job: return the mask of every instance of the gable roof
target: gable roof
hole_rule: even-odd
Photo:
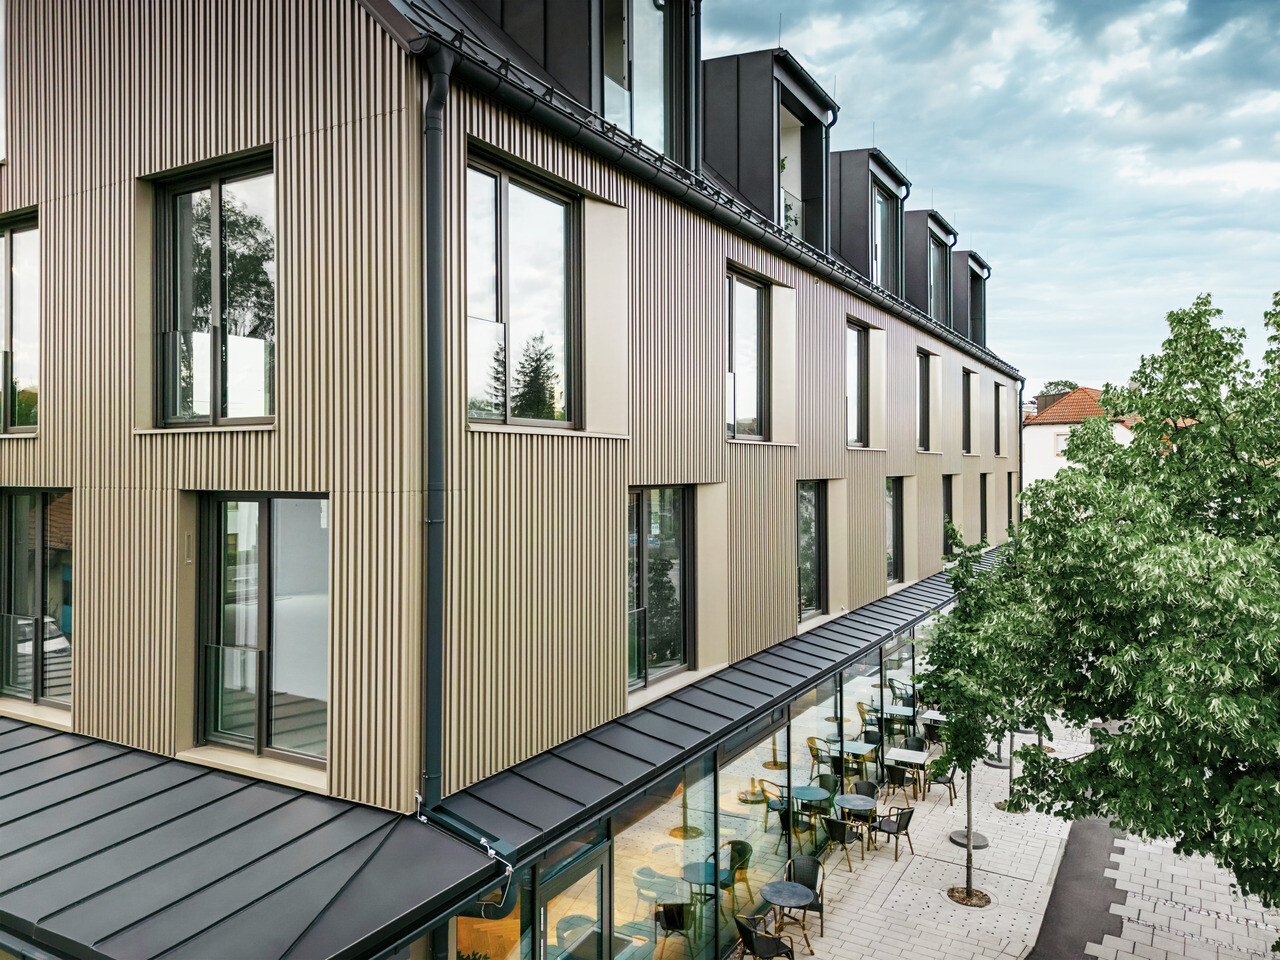
[[[1047,424],[1078,424],[1088,417],[1108,416],[1106,412],[1100,405],[1099,401],[1102,391],[1094,388],[1081,387],[1071,391],[1042,411],[1024,421],[1024,426]]]

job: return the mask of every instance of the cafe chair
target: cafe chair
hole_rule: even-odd
[[[898,859],[900,838],[905,836],[908,840],[910,852],[914,855],[914,849],[909,833],[909,826],[914,813],[914,809],[908,808],[891,807],[888,815],[879,819],[873,829],[877,832],[893,837],[895,841],[895,863]]]
[[[867,737],[868,732],[872,730],[878,731],[879,725],[879,721],[878,716],[871,715],[872,709],[870,703],[859,702],[856,704],[862,726],[859,738],[864,742],[871,742]]]
[[[809,736],[806,741],[811,757],[810,780],[814,776],[818,768],[825,765],[829,765],[831,757],[820,745],[825,745],[819,737],[815,736]]]
[[[773,935],[757,928],[756,924],[766,920],[764,916],[749,917],[736,915],[734,919],[743,948],[743,960],[750,958],[757,960],[774,960],[780,958],[795,960],[794,943],[791,937],[786,935]]]
[[[925,738],[914,736],[909,736],[904,739],[902,743],[903,749],[914,751],[927,752],[928,748],[928,744]]]
[[[657,872],[647,865],[642,865],[635,868],[633,872],[633,882],[636,893],[636,907],[633,913],[633,920],[638,916],[643,903],[652,903],[656,906],[662,898],[659,888],[661,881]]]
[[[818,915],[820,923],[819,936],[824,935],[824,898],[825,872],[820,860],[813,856],[797,856],[788,861],[785,870],[784,879],[803,885],[810,890],[813,896],[812,902],[803,909],[801,920],[802,930],[806,929],[807,913],[811,911]]]
[[[677,935],[685,937],[689,944],[689,954],[694,955],[697,951],[698,914],[691,903],[664,903],[658,905],[654,913],[654,929],[655,959],[662,952],[657,948],[660,935],[663,948],[670,936]]]
[[[758,785],[766,801],[764,811],[764,821],[763,830],[767,833],[768,825],[768,816],[771,811],[777,813],[788,808],[789,804],[784,798],[782,789],[777,783],[760,778]]]
[[[941,744],[941,724],[931,721],[925,721],[922,725],[923,735],[927,743],[932,744]]]
[[[779,835],[778,841],[775,845],[775,855],[777,852],[788,828],[796,838],[800,850],[803,851],[803,834],[815,834],[815,825],[813,821],[794,810],[787,809],[777,812],[783,828]]]
[[[935,775],[926,774],[925,787],[926,793],[934,783],[945,786],[948,790],[949,796],[949,805],[954,805],[954,802],[957,798],[957,789],[955,781],[957,772],[957,765],[953,764],[948,774],[933,776]]]
[[[727,864],[719,868],[716,876],[717,890],[730,892],[733,908],[736,912],[736,885],[745,884],[750,902],[755,899],[751,887],[748,872],[753,852],[753,848],[749,842],[742,840],[733,840],[722,843],[718,851],[708,855],[707,860],[715,859],[716,865]],[[780,811],[780,817],[790,811]],[[723,911],[723,901],[720,907]]]
[[[886,802],[896,793],[901,793],[904,802],[908,808],[911,807],[906,787],[908,782],[908,776],[911,772],[909,768],[895,764],[889,764],[885,766],[886,782],[884,798]]]
[[[865,860],[866,845],[864,831],[865,823],[861,821],[845,820],[832,817],[822,817],[823,823],[831,845],[838,845],[843,850],[847,864],[852,872],[851,858],[849,857],[848,844],[852,842],[859,842],[861,850],[862,859]],[[829,846],[826,856],[829,857],[831,850]]]
[[[828,792],[829,796],[827,800],[815,802],[802,802],[802,812],[811,815],[820,814],[830,811],[832,804],[832,798],[843,791],[843,781],[835,775],[823,773],[812,779],[811,783]]]

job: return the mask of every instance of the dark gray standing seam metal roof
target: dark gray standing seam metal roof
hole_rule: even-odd
[[[274,958],[355,957],[378,951],[452,907],[467,890],[478,889],[497,875],[493,862],[469,844],[415,818],[247,778],[5,718],[0,718],[0,933],[58,956],[81,958]]]
[[[432,812],[445,821],[459,821],[488,839],[510,842],[521,861],[534,857],[668,773],[709,750],[757,718],[765,716],[950,602],[954,595],[944,573],[939,573],[792,639],[773,646],[675,692],[445,798]],[[989,553],[980,565],[988,566],[995,558]]]

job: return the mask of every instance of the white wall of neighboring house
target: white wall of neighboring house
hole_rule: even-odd
[[[1051,477],[1071,462],[1058,453],[1065,444],[1068,433],[1078,425],[1071,424],[1034,424],[1022,426],[1023,455],[1022,472],[1024,486],[1028,486],[1034,481]],[[1112,423],[1112,432],[1117,442],[1127,446],[1132,440],[1132,432],[1121,423]]]

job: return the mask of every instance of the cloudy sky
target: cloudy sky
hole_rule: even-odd
[[[993,266],[989,290],[989,345],[1026,376],[1028,396],[1046,379],[1065,377],[1092,386],[1125,381],[1141,355],[1159,349],[1166,312],[1210,291],[1232,324],[1249,329],[1251,357],[1260,358],[1263,347],[1261,317],[1280,278],[1280,0],[980,0],[704,0],[703,58],[775,46],[780,38],[842,106],[833,134],[833,150],[871,146],[879,146],[913,183],[907,209],[935,207],[961,232],[958,247],[978,250]]]

